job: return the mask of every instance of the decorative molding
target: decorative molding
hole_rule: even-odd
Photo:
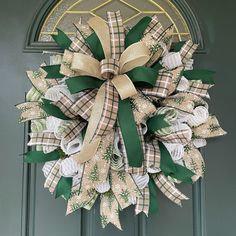
[[[173,3],[177,8],[181,14],[184,18],[187,24],[192,38],[195,43],[199,44],[199,46],[197,52],[198,53],[206,53],[205,46],[203,38],[200,27],[198,22],[199,22],[196,16],[196,15],[190,7],[185,0],[172,0]]]
[[[58,51],[59,49],[55,43],[51,42],[41,42],[37,41],[39,36],[40,30],[47,16],[54,7],[60,0],[47,0],[35,15],[32,20],[26,38],[23,52],[40,53],[45,50],[54,51]],[[197,53],[205,53],[204,43],[200,28],[196,17],[194,13],[190,7],[185,0],[171,0],[170,2],[176,7],[183,17],[187,24],[192,37],[194,42],[199,44],[199,49],[198,47]]]
[[[193,236],[207,236],[206,223],[206,219],[205,196],[205,184],[203,179],[198,180],[193,186],[192,192],[193,198]]]
[[[21,214],[21,236],[34,236],[35,217],[35,192],[36,188],[35,184],[36,180],[36,165],[34,164],[23,163],[22,187],[22,193]],[[24,148],[23,146],[24,153],[28,151],[29,151],[29,147],[27,146],[28,140],[28,134],[30,131],[30,122],[26,123],[25,122],[24,129]]]

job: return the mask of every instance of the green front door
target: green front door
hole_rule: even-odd
[[[180,188],[191,199],[181,208],[175,206],[159,192],[158,195],[159,215],[154,215],[147,218],[141,215],[135,218],[133,208],[125,209],[121,214],[121,222],[123,226],[123,231],[118,230],[112,226],[108,226],[105,230],[101,230],[98,204],[90,211],[82,210],[65,217],[66,204],[63,199],[55,199],[43,188],[44,178],[41,170],[42,165],[28,165],[23,163],[21,154],[24,152],[27,139],[28,127],[17,124],[18,114],[14,105],[23,101],[25,92],[29,90],[29,85],[24,72],[29,69],[36,69],[42,60],[42,55],[38,53],[29,53],[23,52],[27,31],[35,14],[39,11],[45,0],[11,0],[9,1],[1,1],[0,14],[0,30],[1,34],[0,41],[0,74],[1,78],[0,95],[0,104],[1,112],[0,133],[1,137],[0,142],[1,157],[0,168],[0,236],[49,236],[53,235],[60,236],[123,236],[219,236],[224,235],[235,236],[236,189],[234,169],[236,165],[235,151],[236,129],[235,121],[236,111],[235,104],[236,95],[235,90],[236,86],[235,73],[235,53],[234,47],[236,35],[234,24],[236,20],[235,12],[236,4],[233,0],[224,1],[204,0],[206,1],[188,0],[187,2],[197,17],[204,40],[205,53],[199,53],[195,55],[196,67],[209,68],[217,71],[216,78],[216,86],[211,90],[210,111],[218,116],[224,129],[228,131],[228,135],[220,139],[210,140],[207,147],[203,151],[207,167],[206,175],[204,182],[198,182],[194,187],[185,185]],[[172,1],[180,4],[184,1]]]

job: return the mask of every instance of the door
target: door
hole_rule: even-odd
[[[39,52],[43,50],[43,43],[30,43],[35,40],[34,28],[28,31],[34,16],[38,13],[40,8],[44,13],[42,17],[49,13],[48,6],[53,7],[58,1],[33,0],[9,1],[1,1],[0,14],[1,33],[0,44],[1,59],[0,68],[1,75],[0,98],[1,115],[0,132],[1,137],[0,148],[1,152],[0,175],[0,236],[47,236],[51,235],[64,236],[96,236],[101,235],[106,236],[111,235],[128,236],[152,236],[156,235],[165,236],[213,236],[224,235],[235,236],[236,187],[234,169],[236,164],[234,143],[236,139],[236,131],[235,120],[236,110],[234,102],[236,98],[235,88],[236,84],[234,68],[235,58],[234,47],[236,34],[233,23],[236,19],[234,12],[236,4],[233,0],[225,2],[211,0],[203,1],[192,0],[182,1],[171,1],[181,8],[181,13],[186,15],[187,5],[192,9],[196,17],[186,18],[190,26],[196,19],[200,27],[191,31],[192,37],[199,40],[202,48],[195,56],[196,68],[210,68],[217,71],[216,78],[216,85],[211,91],[211,100],[209,101],[211,112],[217,115],[224,129],[228,131],[228,135],[222,138],[208,141],[208,147],[203,150],[207,168],[205,179],[192,186],[182,185],[181,190],[191,198],[182,208],[175,206],[159,192],[158,195],[159,215],[153,215],[147,219],[144,215],[135,216],[132,208],[125,210],[121,213],[121,222],[123,226],[123,232],[109,225],[105,230],[101,230],[98,204],[90,211],[82,210],[65,217],[66,204],[63,199],[54,199],[43,187],[44,178],[41,170],[42,165],[32,165],[24,164],[21,155],[25,150],[28,130],[27,126],[17,124],[18,113],[13,105],[24,101],[24,95],[30,86],[24,72],[29,69],[36,69],[44,58]],[[48,43],[45,49],[54,49],[54,46]],[[198,38],[200,29],[204,43]],[[141,1],[145,4],[151,1]],[[34,23],[40,25],[40,21]],[[47,6],[46,2],[51,2]]]

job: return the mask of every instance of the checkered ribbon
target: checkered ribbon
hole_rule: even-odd
[[[118,75],[119,69],[119,61],[116,59],[109,58],[107,59],[103,59],[100,63],[101,69],[101,73],[102,77],[106,79],[110,79],[113,78],[114,75]]]
[[[160,152],[158,144],[158,140],[156,139],[154,139],[150,142],[145,144],[145,160],[147,169],[151,169],[156,172],[160,171]]]
[[[163,27],[159,21],[157,15],[153,15],[151,21],[147,27],[144,32],[144,35],[149,34],[156,40],[158,40],[158,41],[162,39],[162,38],[165,34],[164,28]]]
[[[153,88],[149,88],[141,89],[141,90],[146,96],[150,96],[156,98],[163,98],[167,97],[167,96],[169,92],[169,88],[171,84],[172,78],[172,73],[168,71],[164,70],[161,70],[158,75],[155,86]]]
[[[54,134],[53,132],[32,132],[34,133],[30,133],[30,140],[28,144],[26,145],[31,146],[35,145],[50,146],[59,147],[60,145],[60,139],[57,139]]]
[[[173,202],[180,206],[182,205],[182,200],[188,200],[188,197],[187,197],[183,194],[175,187],[174,183],[170,182],[163,174],[157,174],[153,179],[157,186],[163,194]]]
[[[189,92],[200,96],[203,97],[209,98],[208,89],[209,89],[214,85],[210,84],[205,84],[201,82],[195,81],[189,81],[189,86],[190,84],[188,91]]]
[[[143,212],[148,216],[149,211],[150,199],[150,195],[149,188],[147,185],[144,189],[140,190],[142,195],[143,196],[138,197],[137,200],[135,208],[135,214],[138,215],[139,213]]]
[[[63,139],[68,143],[76,138],[81,132],[86,125],[86,122],[82,120],[78,119],[78,120],[69,121],[71,122],[67,125],[66,126],[60,134]]]
[[[196,50],[198,46],[198,45],[193,43],[191,40],[188,40],[183,46],[180,51],[180,56],[181,54],[182,61],[184,64],[191,59],[193,54]]]
[[[94,137],[107,135],[109,131],[113,128],[116,121],[117,117],[118,108],[119,96],[117,91],[113,85],[110,80],[109,80],[105,82],[105,99],[103,107],[102,116],[101,116],[97,127],[95,132],[94,133]]]
[[[93,89],[93,90],[79,93],[79,94],[75,103],[72,102],[67,96],[63,94],[60,99],[56,102],[53,104],[60,108],[61,111],[67,116],[73,119],[79,116],[88,121],[89,118],[91,114],[92,108],[94,104],[95,98],[97,93],[97,89]]]
[[[120,56],[124,50],[125,41],[125,37],[123,23],[120,11],[116,11],[118,12],[107,12],[108,23],[110,35],[111,47],[111,58],[118,60],[120,59]]]
[[[44,187],[49,189],[50,193],[53,193],[54,192],[59,181],[61,177],[60,171],[61,161],[63,160],[59,160],[56,162],[55,163],[50,170],[49,174],[48,175],[44,184]]]
[[[75,52],[82,53],[86,55],[93,56],[92,52],[91,51],[87,45],[81,32],[79,31],[77,31],[76,37],[75,37],[70,46],[70,49]]]

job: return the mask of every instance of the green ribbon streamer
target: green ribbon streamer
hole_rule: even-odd
[[[152,131],[154,133],[158,130],[160,129],[169,127],[171,125],[166,121],[165,120],[165,115],[156,115],[147,120],[147,124],[148,130]]]
[[[105,58],[105,57],[101,43],[96,33],[94,32],[86,38],[85,37],[85,41],[89,47],[95,58],[100,61]]]
[[[125,48],[126,48],[134,43],[135,43],[141,40],[143,36],[143,34],[145,30],[149,24],[151,22],[152,18],[148,16],[144,17],[135,25],[130,30],[127,34],[125,38]]]
[[[63,195],[66,200],[68,200],[70,198],[72,185],[73,179],[72,177],[64,177],[62,176],[59,181],[56,187],[56,191],[55,198],[57,198]]]
[[[57,160],[65,156],[64,152],[60,149],[58,149],[49,153],[45,153],[42,151],[30,151],[24,154],[25,158],[24,157],[24,162],[31,163],[43,163],[49,161]]]
[[[160,63],[160,61],[158,61],[154,63],[151,67],[152,68],[157,71],[158,71],[164,68]]]
[[[173,49],[173,52],[179,52],[183,46],[186,42],[187,41],[181,41],[177,43],[176,43]]]
[[[149,213],[152,214],[157,213],[158,211],[157,193],[157,187],[153,179],[151,177],[148,184],[150,196],[149,201]]]
[[[50,78],[56,79],[60,79],[65,77],[64,75],[60,74],[60,70],[61,64],[55,64],[57,65],[53,65],[43,66],[41,67],[43,70],[47,72],[47,76],[44,78],[52,79]]]
[[[191,177],[194,176],[194,173],[190,170],[185,167],[182,166],[174,163],[169,152],[163,143],[159,142],[158,143],[161,155],[160,167],[163,172],[165,176],[169,176],[178,180],[188,183],[192,183],[192,181]]]
[[[64,49],[69,49],[70,46],[72,42],[68,36],[62,31],[59,29],[57,29],[57,34],[55,35],[51,35],[54,40],[58,45],[61,49],[66,50]]]
[[[187,70],[183,72],[183,76],[184,76],[189,80],[200,80],[204,83],[209,84],[215,84],[213,77],[215,74],[215,72],[214,71],[206,70]]]
[[[56,117],[63,120],[69,120],[72,119],[68,117],[58,108],[60,107],[58,107],[53,104],[51,104],[53,101],[46,99],[42,98],[43,103],[41,104],[41,108],[49,115]]]
[[[76,76],[78,77],[73,77],[66,80],[66,83],[69,90],[72,94],[77,93],[84,90],[89,89],[99,88],[102,84],[104,81],[98,79],[93,77],[87,76]]]
[[[131,80],[132,80],[134,84],[140,87],[153,87],[156,83],[157,78],[158,74],[158,72],[154,69],[148,67],[140,66],[139,66],[126,73]]]
[[[140,141],[138,132],[136,126],[130,101],[129,99],[124,99],[126,100],[120,100],[119,102],[118,115],[118,119],[121,131],[125,146],[129,165],[132,167],[141,167],[143,162],[144,156]]]
[[[158,73],[157,71],[151,68],[140,66],[141,67],[137,67],[126,73],[133,82],[136,85],[140,87],[152,87],[155,85]],[[84,90],[98,88],[105,82],[94,77],[88,76],[78,76],[67,79],[66,82],[67,86],[69,90],[72,94],[77,93]]]

